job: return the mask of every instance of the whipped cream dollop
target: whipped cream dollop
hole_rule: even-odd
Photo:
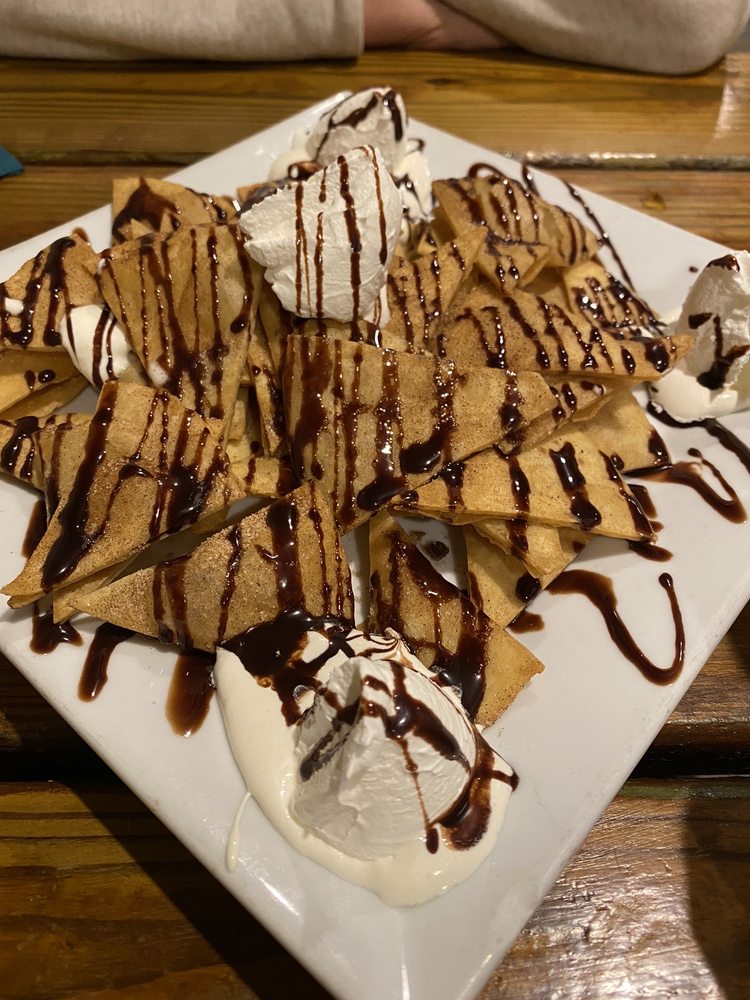
[[[331,164],[305,180],[278,189],[242,214],[239,225],[248,238],[245,244],[248,254],[266,269],[266,277],[284,307],[299,316],[336,319],[345,323],[368,315],[386,282],[387,271],[399,237],[402,211],[400,197],[377,149],[364,145],[336,158]]]
[[[346,97],[321,117],[310,133],[308,141],[308,152],[311,159],[325,165],[359,145],[367,144],[376,147],[380,152],[389,171],[394,172],[406,155],[408,118],[402,96],[392,89],[376,87],[354,93]]]
[[[23,301],[13,298],[4,296],[0,292],[0,312],[3,312],[7,315],[17,317],[22,316],[24,309],[24,305]]]
[[[418,838],[456,805],[473,771],[477,752],[473,728],[464,712],[459,711],[449,692],[419,670],[397,659],[377,660],[357,655],[334,668],[326,685],[318,692],[296,731],[296,762],[299,777],[291,803],[292,816],[340,851],[364,860],[391,855],[404,843]]]
[[[710,417],[718,417],[750,407],[750,258],[750,251],[738,251],[709,262],[694,283],[686,299],[679,317],[670,332],[694,336],[692,349],[650,390],[653,401],[678,422],[690,422]]]
[[[378,149],[400,192],[405,223],[423,222],[432,218],[434,206],[429,168],[422,141],[408,137],[408,115],[401,95],[391,88],[374,87],[350,94],[323,115],[311,130],[294,132],[291,142],[291,149],[275,159],[268,174],[271,179],[294,177],[299,165],[315,162],[325,166],[358,146],[370,145]]]
[[[100,388],[106,381],[119,378],[139,366],[125,333],[110,310],[105,306],[87,304],[71,308],[64,320],[60,332],[62,343],[79,372],[96,388]]]
[[[214,675],[218,697],[232,749],[249,792],[268,819],[297,851],[346,879],[369,888],[391,905],[414,905],[442,893],[471,874],[487,856],[495,843],[514,778],[512,770],[489,746],[467,716],[456,691],[441,684],[392,631],[381,637],[337,626],[304,631],[292,660],[274,670],[260,662],[269,646],[255,628],[218,650]],[[270,645],[278,647],[277,634]]]

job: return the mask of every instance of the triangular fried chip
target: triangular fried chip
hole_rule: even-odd
[[[207,650],[256,625],[273,620],[281,611],[304,610],[313,615],[332,615],[351,621],[353,605],[349,568],[330,508],[319,487],[309,482],[290,495],[209,537],[186,556],[139,571],[79,600],[79,609],[102,619],[167,642]]]
[[[585,532],[569,528],[559,528],[543,524],[529,523],[521,519],[508,520],[484,519],[472,522],[472,528],[487,539],[493,545],[523,563],[525,568],[536,577],[547,577],[560,572],[584,547],[589,537]]]
[[[39,456],[39,443],[42,435],[62,426],[71,427],[75,424],[85,423],[90,419],[89,415],[69,413],[56,415],[47,419],[40,419],[34,416],[22,417],[14,421],[0,420],[0,470],[40,490],[45,490],[45,481]]]
[[[71,489],[80,465],[93,414],[69,414],[70,418],[49,424],[40,430],[37,436],[37,444],[34,462],[34,478],[39,482],[44,493],[48,522],[58,505],[61,497],[68,494]]]
[[[396,350],[413,351],[432,350],[433,335],[443,313],[447,310],[459,287],[470,272],[483,238],[482,231],[476,230],[443,245],[431,254],[420,257],[412,262],[403,262],[389,272],[386,285],[390,319],[382,328],[380,346]]]
[[[458,372],[453,366],[428,355],[398,353],[356,343],[294,336],[288,338],[283,390],[292,464],[300,478],[314,477],[323,484],[345,531],[366,519],[396,495],[426,480],[445,464],[464,457],[521,428],[540,413],[549,411],[554,401],[540,377],[518,376],[482,368]]]
[[[370,629],[379,633],[390,627],[399,633],[423,663],[434,670],[443,683],[459,688],[465,709],[483,726],[494,722],[531,678],[543,669],[542,664],[523,646],[493,622],[435,570],[387,512],[380,512],[370,524],[370,560],[371,584]]]
[[[450,310],[439,331],[441,355],[452,359],[462,366],[488,364],[498,368],[599,378],[617,376],[635,383],[658,378],[691,348],[692,340],[687,336],[630,339],[626,341],[575,317],[540,297],[517,290],[511,297],[502,297],[479,285]]]
[[[620,335],[639,334],[645,328],[655,328],[657,320],[648,305],[621,281],[612,275],[598,262],[589,260],[581,262],[560,272],[566,297],[566,306],[573,313],[587,319],[601,329],[616,330]]]
[[[497,547],[475,531],[472,526],[466,525],[463,530],[466,546],[468,593],[470,600],[496,624],[503,627],[510,623],[541,588],[540,581],[529,572],[521,560]]]
[[[35,414],[38,400],[50,395],[50,390],[59,386],[73,378],[77,379],[79,374],[69,356],[64,351],[57,353],[34,351],[9,350],[0,352],[0,413],[8,420],[7,412],[12,408],[23,406],[27,413]]]
[[[470,599],[494,621],[501,625],[508,625],[529,602],[573,561],[586,542],[579,543],[575,548],[568,547],[565,560],[561,559],[555,569],[545,574],[536,575],[518,558],[493,544],[487,537],[477,532],[474,525],[462,528],[466,544],[468,591]]]
[[[237,220],[238,204],[229,196],[213,196],[199,193],[180,184],[160,179],[141,177],[128,177],[112,180],[112,234],[114,242],[123,242],[149,233],[164,235],[183,227],[220,223],[230,223]]]
[[[99,301],[95,277],[99,257],[88,243],[78,235],[59,238],[24,264],[15,274],[0,284],[0,348],[63,352],[60,332],[71,307]]]
[[[179,228],[169,239],[147,237],[121,252],[105,252],[99,278],[103,297],[125,330],[151,382],[180,398],[185,406],[200,413],[219,434],[232,416],[243,369],[246,365],[248,336],[255,316],[260,278],[245,252],[240,232],[234,225]]]
[[[668,463],[670,459],[667,447],[660,435],[650,422],[643,408],[629,391],[617,393],[607,400],[599,411],[589,419],[580,421],[580,426],[598,449],[610,457],[620,472]]]
[[[164,391],[109,381],[103,388],[87,436],[82,457],[70,489],[61,498],[45,534],[19,576],[4,588],[12,606],[21,606],[58,587],[71,584],[126,559],[163,534],[174,532],[216,511],[222,510],[244,495],[244,489],[230,471],[228,457],[203,420]]]
[[[569,425],[565,431],[509,458],[497,449],[489,449],[461,463],[455,463],[449,480],[444,473],[394,504],[395,509],[462,523],[488,518],[519,519],[563,527],[571,526],[598,534],[631,539],[652,538],[653,530],[636,498],[619,476],[612,461],[577,427]]]
[[[76,398],[86,387],[86,380],[77,373],[60,380],[56,378],[46,384],[37,385],[34,390],[23,398],[4,408],[0,412],[0,418],[10,421],[15,421],[28,416],[35,416],[41,419],[47,418]]]

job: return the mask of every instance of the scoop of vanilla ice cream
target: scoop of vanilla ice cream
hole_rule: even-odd
[[[750,407],[750,251],[737,251],[710,262],[698,276],[687,297],[672,332],[693,335],[694,347],[652,389],[653,399],[676,420],[686,422],[707,417],[717,417]]]
[[[357,92],[344,99],[329,112],[323,115],[311,131],[308,142],[308,152],[311,158],[325,166],[340,156],[361,145],[371,145],[379,150],[389,171],[393,172],[407,152],[407,130],[408,120],[403,100],[400,94],[390,89],[376,87]]]
[[[392,660],[375,661],[357,655],[336,667],[298,727],[296,743],[297,783],[290,809],[294,818],[341,851],[356,858],[367,859],[393,855],[401,845],[424,836],[429,825],[443,817],[457,803],[471,776],[477,752],[473,728],[456,697],[422,672]]]
[[[365,145],[336,158],[329,166],[305,180],[280,189],[243,213],[239,226],[248,237],[245,245],[250,256],[266,268],[266,277],[284,307],[297,315],[349,321],[363,317],[371,309],[385,283],[389,264],[399,237],[402,211],[400,197],[378,150]]]

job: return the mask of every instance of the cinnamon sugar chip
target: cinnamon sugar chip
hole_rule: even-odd
[[[489,449],[467,460],[449,476],[445,472],[395,504],[396,509],[462,523],[490,518],[515,519],[561,527],[576,527],[592,533],[630,539],[651,538],[654,532],[636,498],[620,477],[611,459],[579,428],[570,425],[565,431],[515,455],[506,456],[498,449]]]
[[[619,392],[611,397],[593,417],[580,421],[580,426],[599,450],[609,456],[619,471],[627,471],[666,463],[670,461],[668,450],[663,440],[648,418],[643,408],[630,392]]]
[[[105,384],[88,431],[82,457],[69,489],[63,493],[42,539],[18,577],[4,588],[12,606],[22,606],[57,587],[71,584],[133,556],[157,536],[176,531],[226,507],[244,495],[243,488],[230,471],[228,457],[203,420],[164,391],[113,382]]]
[[[181,184],[160,179],[143,177],[116,178],[112,185],[112,233],[114,242],[124,242],[147,234],[166,235],[182,227],[237,222],[238,206],[232,197],[201,194]]]
[[[74,306],[100,302],[95,276],[99,257],[87,242],[77,234],[58,239],[21,266],[19,270],[0,285],[0,348],[6,351],[16,350],[58,353],[67,359],[60,335],[66,316]]]
[[[209,537],[188,555],[134,573],[77,601],[80,610],[134,631],[186,646],[212,651],[217,644],[261,623],[273,620],[282,611],[300,607],[314,615],[333,615],[352,620],[353,606],[349,569],[331,510],[318,486],[309,482],[286,497]]]
[[[489,518],[472,522],[472,528],[494,546],[523,563],[526,570],[538,578],[548,577],[561,571],[583,549],[590,537],[585,531],[571,528],[561,528],[538,523],[529,523],[521,518],[510,520]]]
[[[568,309],[602,329],[617,331],[621,336],[638,335],[646,328],[654,328],[657,324],[653,313],[647,304],[642,300],[624,283],[612,275],[597,261],[588,260],[561,271],[562,287]]]
[[[564,559],[560,548],[560,560],[550,572],[536,574],[517,556],[496,545],[485,535],[478,532],[475,526],[466,525],[463,530],[466,545],[468,588],[470,599],[494,621],[503,626],[509,624],[539,591],[545,588],[578,554],[585,545],[585,541],[576,547],[567,545]]]
[[[185,406],[200,413],[218,435],[224,432],[232,416],[242,373],[246,364],[248,339],[254,320],[260,281],[259,272],[245,253],[241,235],[234,225],[179,228],[169,239],[151,236],[124,246],[119,252],[105,252],[99,278],[104,299],[125,330],[151,382],[180,398]]]
[[[495,623],[434,569],[387,512],[380,512],[370,524],[370,560],[371,580],[370,629],[381,633],[388,628],[395,629],[424,664],[434,670],[442,681],[459,689],[464,707],[481,725],[488,725],[496,720],[533,676],[542,671],[543,666],[526,648]]]
[[[441,354],[463,366],[487,364],[503,369],[578,376],[597,379],[615,376],[635,384],[644,380],[655,380],[689,350],[693,339],[686,336],[630,339],[625,341],[576,317],[542,298],[519,290],[509,297],[503,297],[484,287],[477,287],[450,311],[440,330]]]
[[[432,350],[434,334],[441,317],[448,308],[466,277],[470,274],[483,238],[482,231],[475,231],[450,241],[428,255],[419,257],[413,262],[402,262],[389,272],[386,285],[390,318],[382,329],[380,346],[405,351],[419,351]]]
[[[400,493],[425,481],[447,464],[474,453],[512,432],[517,437],[532,419],[552,409],[554,401],[542,379],[534,375],[514,375],[484,368],[462,370],[428,355],[398,353],[359,343],[295,336],[288,338],[283,390],[292,464],[300,477],[311,477],[321,482],[331,499],[342,529],[347,530],[366,520],[375,511]]]

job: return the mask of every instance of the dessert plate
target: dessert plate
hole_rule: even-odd
[[[251,802],[240,819],[238,864],[231,872],[225,862],[227,843],[244,791],[215,700],[201,729],[189,738],[175,736],[163,711],[176,654],[136,638],[118,647],[111,660],[107,685],[93,703],[80,702],[76,691],[86,648],[63,646],[45,657],[30,652],[31,621],[29,613],[0,610],[0,648],[55,708],[223,884],[338,997],[365,1000],[402,996],[415,1000],[460,1000],[478,991],[632,769],[750,595],[750,526],[724,520],[691,491],[672,484],[648,483],[664,529],[658,542],[675,554],[667,565],[647,561],[623,544],[597,539],[576,564],[612,576],[622,617],[646,655],[666,667],[672,660],[675,639],[668,599],[657,578],[666,569],[672,576],[684,619],[687,651],[683,673],[673,685],[661,687],[650,683],[616,649],[595,609],[583,597],[539,595],[533,609],[544,617],[544,630],[521,637],[547,665],[487,736],[521,776],[493,854],[472,877],[442,897],[412,909],[391,909],[364,889],[342,881],[305,858],[296,855]],[[639,293],[660,313],[679,307],[698,269],[726,249],[587,192],[584,200],[606,228]],[[269,162],[287,148],[293,131],[312,123],[336,97],[174,175],[174,179],[206,192],[222,193],[267,176]],[[485,160],[520,178],[520,164],[412,120],[411,133],[425,140],[433,177],[463,176],[471,164]],[[9,581],[22,569],[21,545],[33,502],[32,491],[6,479],[0,482],[0,514],[6,543],[0,553],[0,578]],[[701,429],[674,430],[658,427],[677,459],[694,445],[722,471],[750,509],[750,478],[739,460]],[[6,277],[35,252],[76,225],[85,229],[98,249],[108,244],[110,210],[103,208],[0,254],[0,276]],[[586,217],[584,208],[560,181],[539,172],[534,178],[542,196]],[[360,596],[368,575],[353,539],[348,539]],[[733,432],[750,441],[750,413],[726,419]],[[616,264],[605,247],[602,260],[617,274]],[[81,624],[86,643],[95,625]]]

